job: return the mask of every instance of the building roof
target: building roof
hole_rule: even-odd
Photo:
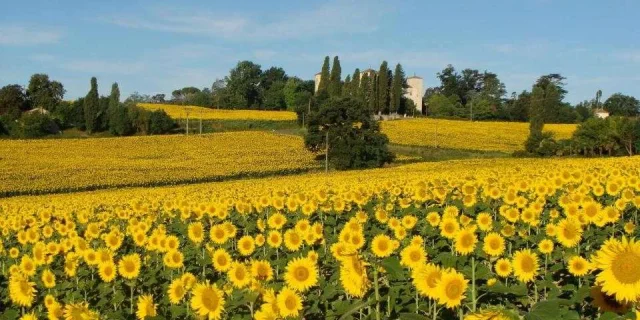
[[[376,71],[370,68],[366,69],[360,72],[363,73],[369,73],[371,72],[376,73]]]
[[[608,114],[609,112],[607,110],[600,108],[597,109],[596,110],[595,108],[594,113],[606,113]]]
[[[321,72],[319,72],[314,75],[318,76],[316,75],[321,75]]]
[[[418,79],[424,79],[421,77],[417,76],[413,75],[415,76],[408,77],[407,79],[415,79],[413,78]]]

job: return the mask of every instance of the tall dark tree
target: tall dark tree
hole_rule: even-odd
[[[29,105],[26,94],[22,86],[16,84],[14,85],[9,85],[5,86],[0,89],[0,116],[5,116],[9,120],[14,120],[19,118],[22,112],[29,110]]]
[[[356,68],[351,79],[351,88],[353,96],[354,96],[359,99],[363,99],[361,81],[361,76],[360,69]]]
[[[117,82],[113,82],[109,98],[109,107],[108,112],[110,117],[111,117],[111,113],[117,109],[120,105],[120,92],[119,87]]]
[[[608,98],[604,103],[603,107],[613,116],[636,116],[640,114],[640,101],[634,97],[625,95],[621,93],[615,93]]]
[[[389,78],[388,73],[389,70],[387,61],[382,61],[378,74],[377,81],[377,105],[375,109],[376,114],[378,112],[389,113],[389,84],[391,79]]]
[[[63,85],[59,82],[50,80],[48,75],[44,74],[35,74],[32,75],[26,91],[27,96],[34,108],[43,108],[51,111],[62,101],[65,91]]]
[[[326,56],[323,63],[320,75],[320,82],[319,80],[318,88],[315,94],[318,96],[322,94],[328,94],[328,90],[330,82],[330,60],[329,56]]]
[[[329,91],[329,96],[333,97],[337,97],[341,95],[342,91],[341,70],[340,62],[338,56],[334,56],[333,63],[330,74],[330,80],[328,89]]]
[[[392,84],[391,88],[390,107],[391,112],[401,112],[401,101],[404,93],[405,75],[402,66],[398,63],[395,68],[393,76]]]
[[[328,141],[328,160],[338,170],[361,168],[379,167],[392,161],[395,156],[387,149],[388,139],[380,130],[378,123],[371,116],[372,110],[367,108],[361,100],[350,97],[333,97],[321,104],[318,111],[309,118],[308,132],[305,138],[305,146],[312,151],[319,152],[326,150]]]
[[[84,109],[85,125],[86,129],[90,134],[98,130],[98,120],[100,105],[98,90],[97,79],[94,77],[92,77],[90,83],[91,87],[89,91],[84,100]]]
[[[272,67],[262,72],[260,79],[260,86],[264,92],[268,91],[274,83],[279,82],[285,83],[288,79],[286,73],[283,68],[279,67]]]
[[[342,95],[345,96],[352,96],[351,87],[351,75],[348,74],[345,79],[342,90]]]

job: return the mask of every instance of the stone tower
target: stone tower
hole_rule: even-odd
[[[413,101],[416,106],[416,111],[422,113],[422,102],[424,90],[423,89],[423,78],[417,76],[407,77],[407,82],[408,88],[407,88],[404,96],[409,99]]]
[[[314,93],[317,92],[320,83],[321,77],[321,73],[316,73],[314,77],[314,84],[315,86]]]

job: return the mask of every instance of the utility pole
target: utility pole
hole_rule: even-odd
[[[189,133],[189,112],[187,108],[186,116],[187,114],[186,125],[186,134],[188,137]]]

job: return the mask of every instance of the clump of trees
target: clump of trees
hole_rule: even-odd
[[[0,89],[0,134],[18,138],[35,138],[58,133],[62,129],[76,128],[91,134],[106,131],[119,136],[137,134],[161,134],[173,131],[178,125],[163,111],[147,111],[136,106],[140,97],[137,93],[132,95],[133,99],[127,99],[124,103],[120,102],[120,91],[117,83],[112,84],[111,93],[108,97],[100,97],[98,93],[98,83],[95,77],[90,80],[90,89],[85,97],[74,101],[64,101],[64,87],[60,82],[52,80],[45,74],[33,74],[26,90],[20,84],[8,85]]]
[[[371,117],[372,111],[361,100],[351,97],[332,97],[322,102],[317,111],[310,115],[308,125],[308,132],[305,138],[305,147],[314,152],[322,152],[328,149],[328,160],[331,165],[339,170],[362,168],[379,167],[394,160],[394,155],[387,149],[388,139],[380,130],[378,123]]]

